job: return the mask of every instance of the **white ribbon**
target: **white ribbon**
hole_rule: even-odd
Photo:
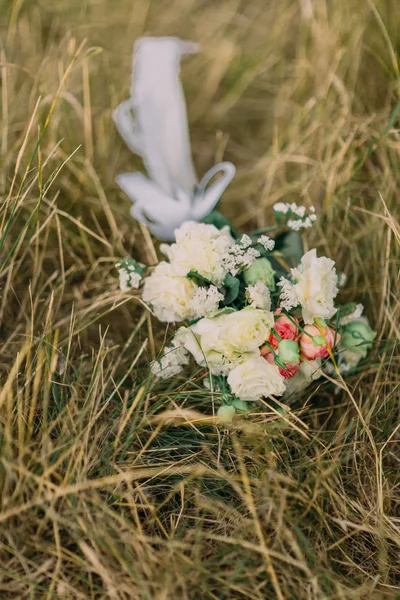
[[[161,240],[170,241],[175,240],[174,231],[184,222],[190,220],[200,221],[211,212],[235,174],[233,163],[225,162],[216,165],[206,173],[198,185],[191,155],[189,132],[184,94],[179,78],[181,56],[199,51],[198,45],[172,37],[148,38],[140,38],[134,47],[131,98],[118,106],[113,115],[117,128],[131,151],[142,156],[149,178],[138,172],[121,174],[116,181],[133,202],[131,213],[134,218],[143,223]],[[222,173],[221,177],[209,186],[211,180],[217,173]]]

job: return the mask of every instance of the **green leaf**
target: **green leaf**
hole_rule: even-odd
[[[225,295],[224,305],[228,305],[235,301],[239,294],[240,284],[240,280],[236,277],[235,277],[228,273],[224,281]]]
[[[249,406],[247,402],[245,402],[235,397],[234,397],[231,402],[231,406],[232,406],[239,412],[246,412],[249,410]]]
[[[201,286],[202,285],[206,285],[207,286],[211,285],[211,281],[206,278],[205,278],[196,271],[192,270],[185,276],[190,279],[194,279],[197,284]]]
[[[237,233],[233,227],[232,223],[222,214],[218,210],[214,210],[203,218],[202,222],[207,224],[211,224],[218,228],[218,229],[222,229],[223,227],[228,226],[233,237],[237,238]]]
[[[286,234],[283,245],[281,251],[288,264],[294,267],[300,263],[301,259],[304,254],[304,250],[303,241],[301,236],[299,232],[291,231]]]
[[[218,310],[216,311],[218,312],[213,313],[213,318],[218,317],[224,315],[230,314],[237,311],[235,308],[227,306]]]
[[[296,267],[300,262],[304,252],[303,240],[299,232],[291,231],[282,234],[277,237],[274,252],[281,255],[283,257],[290,267]],[[278,273],[283,267],[277,268],[276,267],[277,260],[272,260],[269,255],[269,259]]]

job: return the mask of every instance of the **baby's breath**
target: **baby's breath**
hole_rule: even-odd
[[[265,235],[261,235],[258,239],[257,242],[263,246],[267,251],[271,251],[274,249],[275,245],[275,241],[271,238]]]
[[[280,301],[280,307],[288,311],[297,306],[298,306],[299,302],[295,291],[294,286],[290,281],[283,277],[281,277],[277,285],[277,286],[281,288]]]

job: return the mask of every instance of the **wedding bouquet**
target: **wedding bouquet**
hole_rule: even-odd
[[[376,335],[363,315],[363,307],[359,304],[335,305],[335,299],[345,279],[337,275],[334,261],[312,249],[304,253],[301,231],[310,228],[317,218],[314,208],[281,202],[273,206],[275,224],[263,231],[239,235],[228,220],[215,209],[220,196],[233,177],[236,168],[227,162],[214,166],[198,185],[191,158],[187,120],[178,73],[180,55],[196,50],[193,45],[174,38],[144,38],[135,45],[131,98],[118,107],[114,117],[119,130],[131,149],[144,159],[150,179],[138,172],[120,175],[117,181],[133,202],[132,214],[162,240],[175,242],[161,244],[160,250],[167,259],[148,270],[133,259],[125,259],[119,264],[120,286],[123,291],[143,285],[142,298],[159,322],[181,323],[170,344],[152,365],[152,373],[161,378],[176,376],[192,362],[207,370],[206,386],[219,393],[222,404],[220,414],[246,410],[249,403],[265,398],[287,397],[324,373],[337,377],[355,368],[366,355]],[[163,76],[163,106],[159,102],[159,73]],[[212,184],[207,185],[218,171],[222,176]]]
[[[362,305],[334,306],[339,284],[334,261],[324,256],[318,257],[316,248],[302,254],[302,242],[299,230],[311,226],[316,219],[315,210],[291,204],[279,203],[274,206],[276,225],[270,228],[280,233],[275,239],[264,234],[237,235],[220,213],[211,213],[206,223],[186,222],[175,232],[176,242],[170,245],[161,243],[160,249],[167,259],[156,266],[143,279],[144,269],[134,261],[126,261],[120,268],[121,284],[124,290],[144,283],[142,297],[158,320],[168,323],[185,323],[176,331],[171,344],[152,365],[152,373],[164,379],[177,375],[192,361],[209,372],[205,385],[220,393],[222,403],[237,410],[247,410],[247,403],[265,398],[288,395],[325,373],[344,373],[356,367],[371,346],[376,334],[362,315]]]

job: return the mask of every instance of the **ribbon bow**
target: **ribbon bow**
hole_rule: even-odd
[[[211,212],[235,174],[235,166],[229,162],[222,162],[210,169],[198,183],[192,160],[185,100],[179,77],[181,56],[198,52],[198,44],[186,42],[174,37],[144,37],[135,42],[133,56],[133,73],[130,99],[120,104],[114,112],[113,117],[119,132],[132,152],[142,157],[149,177],[137,172],[120,174],[115,180],[133,202],[131,213],[135,219],[145,224],[155,236],[164,241],[175,240],[174,232],[183,222],[191,220],[200,221]],[[208,185],[217,172],[223,174],[213,183]]]

